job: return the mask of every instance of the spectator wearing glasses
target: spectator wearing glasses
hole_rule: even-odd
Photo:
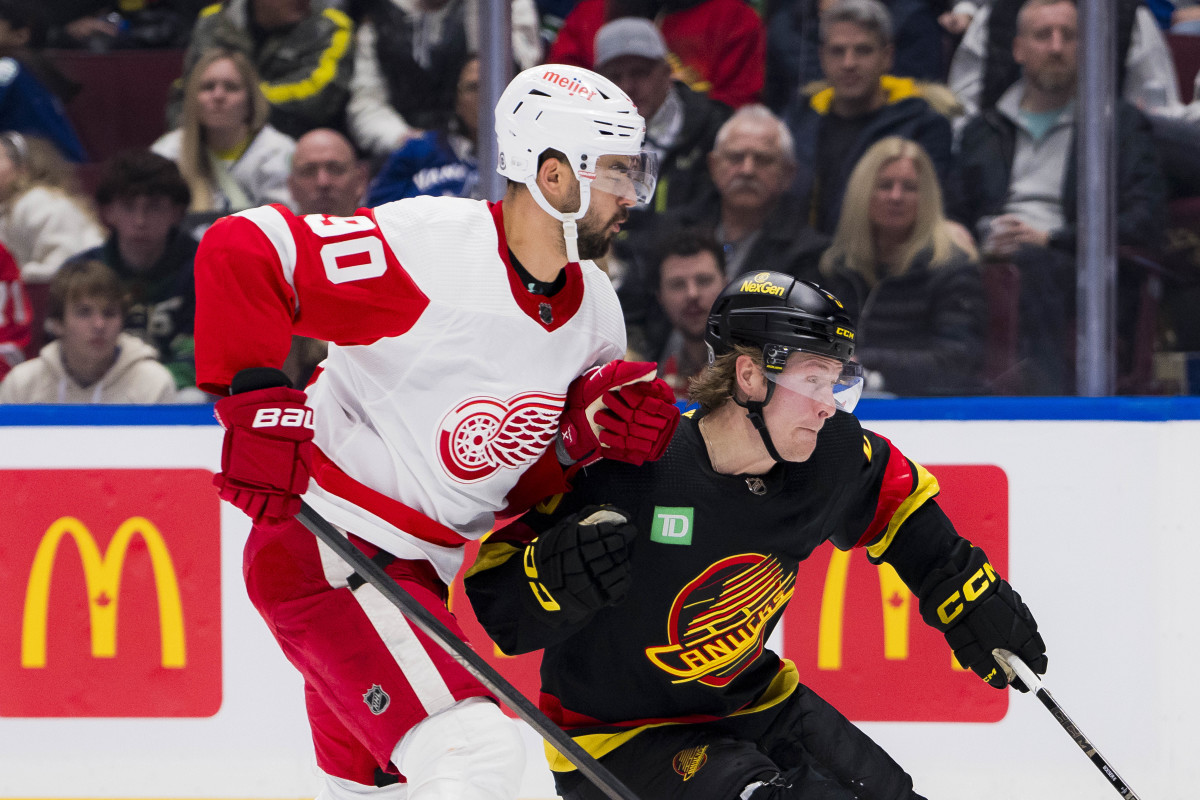
[[[654,225],[620,243],[618,255],[630,266],[628,276],[618,289],[625,310],[631,348],[640,353],[655,353],[664,345],[670,328],[658,305],[655,280],[646,278],[655,242],[663,232],[680,226],[706,231],[722,248],[727,279],[746,271],[770,269],[814,281],[819,275],[819,261],[829,239],[807,226],[795,200],[787,191],[796,169],[792,139],[786,125],[765,106],[753,104],[737,110],[718,130],[714,149],[708,156],[708,167],[716,189],[716,199],[703,198],[676,211],[657,217]]]

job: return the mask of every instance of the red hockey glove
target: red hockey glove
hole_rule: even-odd
[[[1018,655],[1035,674],[1043,674],[1048,666],[1044,643],[1031,612],[1007,581],[998,575],[982,551],[964,540],[956,544],[947,563],[927,576],[919,593],[921,614],[927,623],[942,631],[960,664],[970,669],[991,686],[1004,689],[1010,679],[999,666],[992,652],[999,647]],[[1011,684],[1020,691],[1028,691],[1021,680],[1014,677]]]
[[[238,373],[233,382],[233,394],[216,402],[214,411],[225,432],[220,473],[213,478],[220,497],[241,509],[256,523],[275,523],[294,516],[300,510],[300,495],[306,491],[311,473],[313,426],[312,410],[307,407],[304,393],[291,388],[282,371],[264,368],[252,368]]]
[[[570,460],[579,465],[589,464],[603,457],[635,464],[658,459],[666,449],[679,422],[679,410],[673,405],[674,394],[665,382],[655,378],[656,365],[652,362],[632,362],[616,360],[603,366],[594,368],[574,380],[568,390],[560,431],[563,447]]]

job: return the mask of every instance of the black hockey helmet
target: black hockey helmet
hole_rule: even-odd
[[[715,357],[732,351],[735,345],[742,344],[762,349],[766,370],[777,372],[783,369],[791,352],[800,351],[833,358],[847,365],[855,352],[855,328],[842,303],[830,293],[813,283],[779,272],[761,271],[741,275],[728,284],[714,303],[707,325],[706,341]]]

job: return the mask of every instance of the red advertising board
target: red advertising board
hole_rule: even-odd
[[[923,623],[916,600],[889,566],[873,567],[861,552],[843,553],[826,544],[800,565],[794,596],[784,618],[784,653],[796,663],[802,680],[852,720],[860,721],[917,721],[994,722],[1004,718],[1010,693],[997,691],[956,663],[941,633]],[[1006,473],[996,466],[931,466],[942,490],[938,502],[961,534],[983,549],[1001,576],[1008,575],[1008,489]]]
[[[0,576],[0,717],[208,717],[222,705],[219,499],[211,487],[212,472],[194,469],[1,469]]]

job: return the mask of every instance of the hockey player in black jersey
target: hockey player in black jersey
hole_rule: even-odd
[[[700,411],[685,416],[663,458],[637,466],[604,461],[578,476],[571,493],[550,499],[486,540],[465,583],[478,617],[502,651],[511,654],[543,649],[541,708],[644,800],[884,800],[916,798],[911,778],[882,748],[803,683],[794,665],[764,647],[792,594],[798,564],[827,539],[840,549],[862,548],[873,563],[890,563],[917,597],[923,620],[942,631],[959,661],[999,690],[1010,681],[992,654],[996,647],[1017,653],[1037,674],[1046,671],[1045,648],[1030,611],[977,547],[958,535],[936,501],[936,478],[850,414],[861,388],[861,372],[854,361],[854,326],[836,298],[818,287],[778,272],[741,275],[726,288],[713,307],[706,336],[716,358],[691,385]],[[564,759],[549,751],[559,793],[570,800],[604,797]]]

